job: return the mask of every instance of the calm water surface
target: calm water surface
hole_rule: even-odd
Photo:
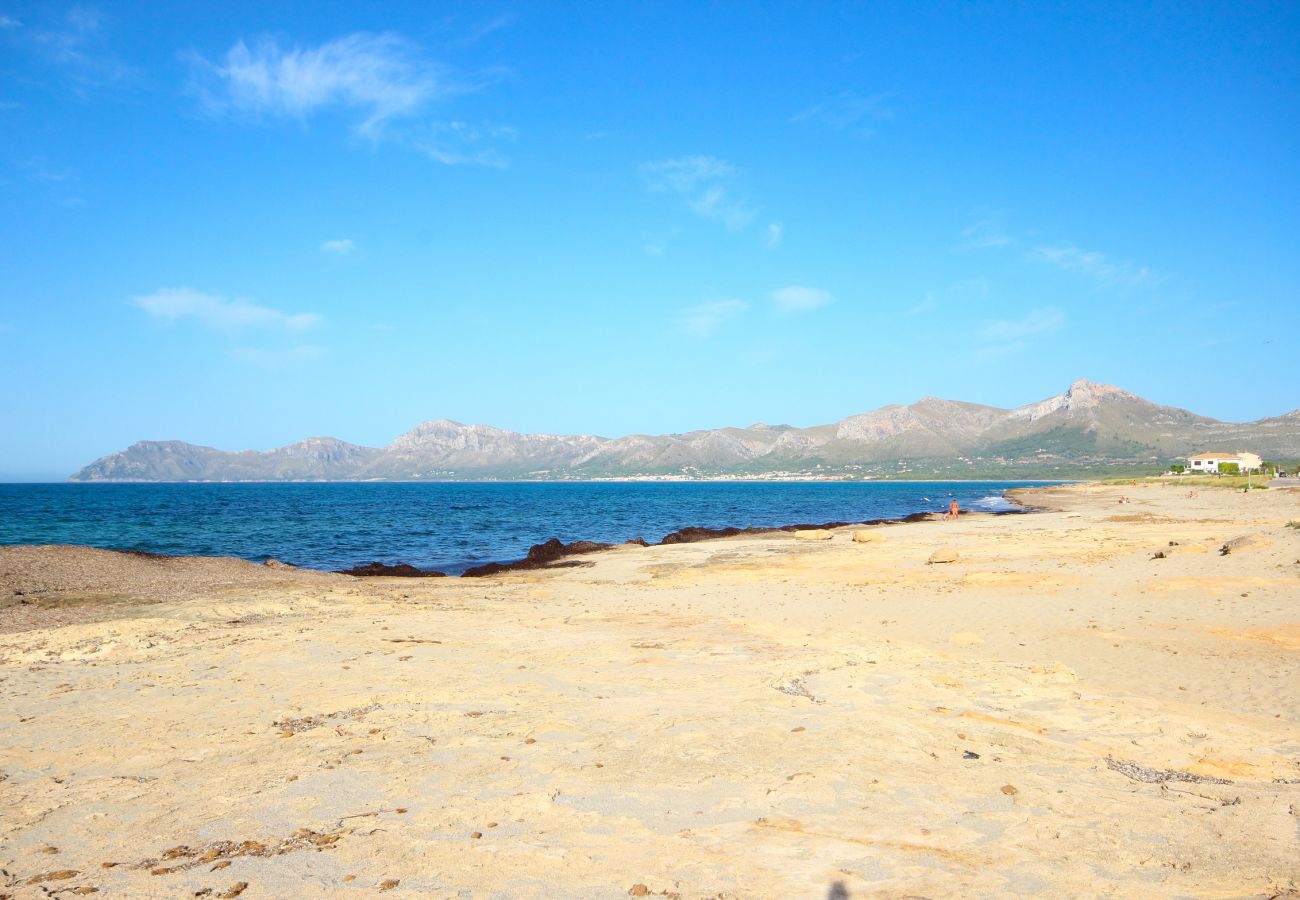
[[[1008,510],[1003,491],[1029,482],[819,483],[604,483],[130,484],[0,484],[0,544],[76,544],[168,554],[230,555],[256,561],[272,558],[311,568],[337,569],[371,561],[402,562],[457,574],[473,564],[522,558],[530,546],[550,538],[620,542],[639,535],[654,543],[670,532],[686,526],[741,527],[895,518],[919,511],[942,511],[954,497],[965,509]]]

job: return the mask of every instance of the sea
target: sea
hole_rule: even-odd
[[[371,562],[404,563],[453,575],[485,562],[507,562],[523,558],[531,546],[549,539],[622,542],[639,536],[652,544],[681,527],[759,527],[900,518],[919,511],[945,511],[953,498],[965,509],[1004,513],[1019,509],[1004,496],[1008,489],[1044,482],[668,482],[378,483],[0,484],[0,544],[70,544],[171,555],[221,555],[261,562],[271,558],[302,567],[333,571]]]

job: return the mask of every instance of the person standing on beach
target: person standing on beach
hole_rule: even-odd
[[[957,520],[959,516],[959,505],[957,499],[951,500],[947,518],[954,520]]]

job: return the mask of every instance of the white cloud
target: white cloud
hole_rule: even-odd
[[[294,332],[300,332],[314,327],[320,323],[320,316],[310,313],[291,314],[240,299],[228,300],[219,296],[201,293],[188,287],[160,289],[151,294],[132,298],[130,302],[156,318],[171,322],[188,319],[214,330],[230,332],[246,329],[271,328]]]
[[[1014,239],[1007,235],[996,221],[989,219],[984,219],[962,230],[961,235],[962,239],[957,248],[963,250],[976,249],[995,249],[1009,246],[1014,243]]]
[[[766,246],[770,249],[774,249],[782,244],[783,236],[783,224],[774,221],[767,226]]]
[[[681,197],[692,211],[703,218],[720,222],[730,230],[739,230],[749,225],[757,213],[730,195],[728,187],[737,175],[736,169],[727,162],[711,156],[689,156],[641,164],[640,172],[651,190],[673,193]]]
[[[515,20],[513,16],[503,14],[485,21],[475,26],[465,35],[454,42],[458,46],[471,46],[478,43],[488,36],[513,24]]]
[[[1020,352],[1028,348],[1035,339],[1042,338],[1057,332],[1065,325],[1065,314],[1061,309],[1054,307],[1045,307],[1029,311],[1023,318],[1012,320],[988,320],[975,333],[977,345],[973,354],[978,361],[988,362]]]
[[[1037,246],[1029,255],[1031,259],[1047,263],[1062,269],[1079,273],[1107,287],[1134,287],[1155,281],[1155,276],[1147,267],[1115,262],[1100,252],[1083,250],[1073,245]]]
[[[922,301],[906,310],[906,314],[910,316],[916,316],[935,309],[938,304],[934,292],[927,291]]]
[[[739,315],[748,308],[748,304],[738,299],[730,299],[700,305],[686,309],[679,317],[678,324],[681,330],[692,337],[705,338],[717,331],[723,324]]]
[[[0,28],[16,28],[22,25],[21,21],[10,16],[0,15]]]
[[[420,114],[432,102],[450,92],[436,67],[420,56],[412,45],[395,34],[353,33],[313,48],[281,47],[274,38],[263,38],[250,45],[241,40],[229,49],[220,65],[200,61],[220,90],[208,92],[208,100],[216,110],[301,118],[329,108],[349,109],[361,115],[356,130],[370,138],[380,137],[390,120]]]
[[[815,288],[800,286],[788,286],[771,292],[770,296],[780,311],[786,313],[800,313],[812,311],[831,302],[832,296],[829,292]]]
[[[448,165],[474,164],[502,168],[509,162],[494,145],[494,141],[508,140],[513,141],[518,134],[512,127],[487,124],[476,125],[459,121],[432,123],[423,137],[413,140],[414,146],[436,161]]]
[[[1035,337],[1045,336],[1059,331],[1065,320],[1064,312],[1055,306],[1032,310],[1019,320],[989,320],[977,332],[978,337],[987,342],[1003,343],[1024,340]]]
[[[834,98],[817,104],[793,116],[791,123],[814,122],[838,131],[849,131],[863,138],[869,137],[875,132],[863,123],[867,121],[876,121],[892,118],[892,111],[885,105],[892,95],[889,91],[865,97],[851,92],[842,92]]]
[[[65,78],[80,94],[122,86],[138,78],[138,72],[124,63],[106,48],[103,35],[105,18],[99,10],[86,6],[73,6],[54,27],[30,30],[31,43],[36,52],[49,62],[60,67]],[[6,17],[5,28],[22,26],[18,20]]]
[[[354,116],[354,132],[372,141],[388,141],[420,151],[435,161],[449,165],[474,164],[501,167],[508,162],[495,145],[516,138],[514,128],[495,124],[429,120],[430,109],[439,102],[481,87],[453,79],[446,68],[433,62],[416,46],[395,33],[373,34],[361,32],[347,35],[314,47],[284,46],[268,36],[249,43],[241,40],[229,49],[221,61],[214,63],[196,56],[196,88],[214,114],[235,113],[306,120],[319,113],[340,112]],[[509,24],[503,18],[489,30]]]
[[[320,250],[326,253],[343,256],[350,254],[355,250],[355,244],[353,240],[349,239],[331,239],[323,242],[320,246]]]

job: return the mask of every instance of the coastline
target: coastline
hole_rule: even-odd
[[[0,607],[0,894],[89,887],[136,896],[173,896],[246,884],[246,896],[332,895],[363,887],[405,896],[456,894],[627,896],[816,896],[963,895],[1271,896],[1294,881],[1300,785],[1300,630],[1293,599],[1300,590],[1300,499],[1292,492],[1235,493],[1087,484],[1029,490],[1035,515],[975,515],[902,527],[838,528],[816,541],[784,531],[592,553],[581,567],[543,568],[478,579],[359,578],[224,559],[150,557],[73,548],[0,548],[0,587],[36,601]],[[15,616],[45,605],[88,614],[12,630]]]
[[[363,576],[477,574],[535,566],[557,540],[589,550],[629,541],[659,543],[774,530],[814,529],[900,520],[945,508],[949,498],[958,498],[966,510],[994,512],[1013,511],[1001,499],[1007,488],[1036,483],[975,481],[772,485],[742,484],[652,485],[550,482],[354,486],[350,484],[129,484],[108,493],[92,489],[67,498],[58,489],[0,494],[0,545],[54,544],[179,555],[227,555],[258,562],[272,558],[305,568]]]

